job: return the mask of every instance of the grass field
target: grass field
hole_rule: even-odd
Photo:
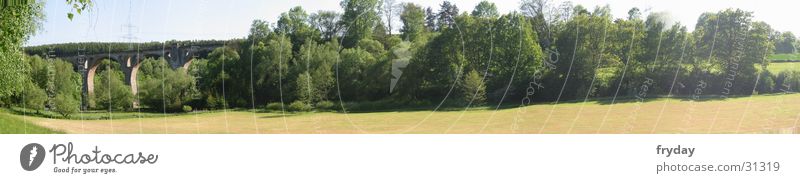
[[[800,60],[800,54],[772,54],[774,55],[770,55],[769,59],[772,60],[781,60],[785,61],[786,60],[790,60],[795,61]]]
[[[467,134],[482,133],[523,133],[527,134],[544,133],[577,133],[581,134],[596,133],[795,133],[800,113],[800,94],[779,94],[773,95],[733,98],[726,100],[693,101],[674,99],[653,100],[641,103],[628,101],[611,105],[606,101],[592,101],[585,103],[539,104],[526,107],[495,110],[486,108],[437,112],[423,111],[353,113],[346,114],[329,112],[292,114],[272,113],[256,113],[245,111],[224,111],[195,114],[186,114],[178,116],[119,119],[112,120],[71,120],[36,117],[27,117],[32,123],[67,133],[90,133],[94,134],[117,133],[133,134],[144,133],[152,134],[237,133],[243,134],[262,133],[338,134],[365,133],[393,134],[398,133],[430,134],[449,133]]]
[[[63,132],[56,131],[46,128],[35,125],[29,122],[25,122],[22,118],[8,114],[3,111],[0,111],[0,134],[44,134],[61,133]]]
[[[773,62],[768,65],[767,68],[772,74],[776,75],[783,71],[792,71],[790,70],[800,71],[800,62]]]

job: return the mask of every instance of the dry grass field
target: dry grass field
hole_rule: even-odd
[[[68,120],[31,117],[25,118],[32,123],[58,131],[73,133],[103,134],[112,133],[135,134],[141,133],[152,134],[223,134],[227,133],[246,134],[280,134],[284,133],[303,134],[353,134],[366,133],[389,134],[407,133],[416,134],[441,134],[445,133],[464,134],[509,134],[513,133],[528,134],[544,133],[549,134],[563,134],[567,133],[584,134],[615,134],[632,133],[636,134],[659,133],[669,134],[692,133],[797,133],[796,127],[800,118],[800,94],[779,94],[773,95],[733,98],[725,100],[693,101],[673,99],[664,99],[641,102],[626,101],[612,105],[607,102],[590,101],[585,103],[539,104],[526,107],[495,110],[486,108],[432,112],[422,111],[351,113],[320,112],[314,113],[257,113],[245,111],[225,111],[164,117],[134,118],[111,120]]]

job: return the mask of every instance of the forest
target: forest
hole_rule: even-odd
[[[703,13],[695,22],[673,22],[667,13],[645,11],[632,7],[625,18],[614,18],[610,6],[586,7],[568,2],[556,4],[546,0],[523,0],[518,11],[501,14],[492,2],[482,1],[470,12],[462,11],[453,3],[444,0],[437,8],[390,0],[343,0],[340,4],[342,11],[307,12],[301,7],[294,7],[281,14],[277,22],[254,19],[246,38],[223,41],[182,41],[185,45],[222,43],[226,46],[217,48],[206,58],[197,58],[188,69],[171,69],[164,59],[147,59],[140,68],[138,93],[133,94],[117,64],[106,61],[98,70],[95,79],[95,91],[88,99],[89,108],[95,110],[128,111],[138,108],[158,112],[183,112],[235,108],[257,108],[269,111],[366,111],[421,107],[506,106],[514,107],[543,103],[596,99],[644,100],[662,97],[672,97],[699,100],[796,91],[795,86],[800,86],[800,72],[789,70],[773,74],[767,68],[772,54],[793,54],[798,41],[792,33],[774,30],[768,23],[753,20],[754,13],[739,8]],[[81,110],[81,74],[74,71],[72,63],[42,55],[53,46],[61,55],[78,51],[103,52],[129,48],[125,43],[69,43],[25,48],[14,52],[24,57],[22,66],[6,67],[24,70],[17,80],[0,80],[0,103],[5,106],[19,106],[35,110],[52,110],[66,116]],[[139,43],[140,47],[160,47],[172,43]],[[29,8],[31,21],[36,21],[36,8]],[[14,43],[0,46],[2,52],[13,49]]]

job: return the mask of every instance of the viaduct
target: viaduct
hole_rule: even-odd
[[[75,70],[82,74],[83,83],[82,86],[82,109],[85,110],[88,106],[88,96],[94,92],[94,78],[98,67],[105,58],[119,64],[122,71],[125,77],[125,83],[129,85],[134,95],[138,93],[137,74],[141,63],[147,58],[164,58],[173,69],[182,68],[188,69],[194,58],[205,58],[214,49],[225,45],[221,44],[208,44],[200,46],[181,46],[179,43],[168,47],[129,51],[105,53],[77,54],[67,54],[55,56],[73,64]],[[139,105],[135,103],[134,106]]]

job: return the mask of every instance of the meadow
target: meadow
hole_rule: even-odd
[[[485,107],[477,108],[465,108],[434,112],[430,110],[356,113],[322,112],[288,113],[278,112],[254,112],[247,110],[232,110],[194,113],[172,116],[93,120],[56,119],[40,117],[26,117],[31,123],[52,129],[56,132],[99,134],[119,133],[124,134],[224,134],[228,133],[243,134],[357,134],[361,133],[382,134],[515,134],[536,134],[540,133],[553,134],[620,134],[631,133],[638,134],[661,133],[667,134],[700,133],[798,133],[797,127],[800,116],[800,94],[775,94],[740,97],[725,99],[713,98],[697,101],[685,99],[657,99],[640,102],[632,100],[619,100],[613,105],[607,100],[566,102],[559,104],[538,104],[524,107],[499,109]],[[18,115],[13,115],[17,119],[22,118]],[[38,131],[44,133],[51,133],[47,131]]]
[[[29,121],[23,120],[27,118],[25,118],[9,114],[4,111],[0,111],[0,134],[43,134],[64,133],[59,131],[55,131],[50,129],[33,124]]]
[[[800,61],[800,54],[774,54],[769,56],[769,60],[773,60],[774,61],[778,60],[783,61]]]
[[[773,75],[776,75],[780,73],[780,72],[787,71],[798,70],[799,67],[800,69],[800,62],[773,62],[768,65],[767,68]]]

